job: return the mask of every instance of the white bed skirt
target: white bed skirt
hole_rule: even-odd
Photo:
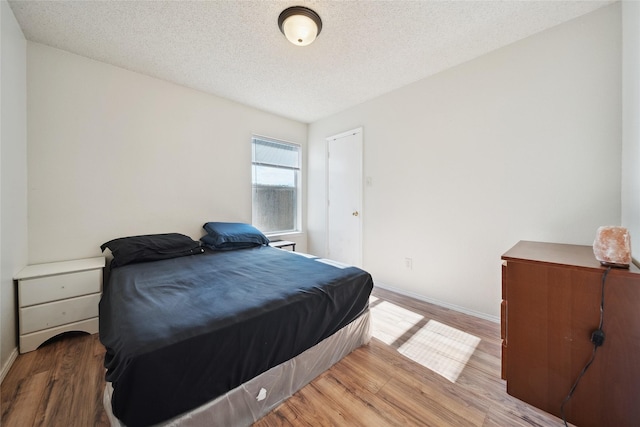
[[[176,427],[249,426],[272,410],[281,403],[351,352],[362,345],[369,343],[371,337],[370,320],[370,313],[368,309],[355,320],[326,339],[295,357],[265,372],[219,397],[197,408],[158,425],[165,427]],[[125,427],[112,413],[111,396],[113,389],[111,383],[107,383],[103,399],[105,410],[113,427]]]

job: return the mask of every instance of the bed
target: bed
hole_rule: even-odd
[[[200,249],[179,256],[117,266],[110,271],[100,304],[100,338],[106,349],[105,360],[107,386],[104,395],[105,408],[112,424],[131,427],[154,425],[249,425],[370,338],[368,301],[373,285],[372,277],[363,270],[324,259],[274,248],[261,244],[227,250]]]

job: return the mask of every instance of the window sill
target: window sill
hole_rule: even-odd
[[[266,237],[270,239],[273,238],[288,236],[302,236],[304,233],[300,231],[290,231],[292,232],[277,233],[269,234],[265,234]]]

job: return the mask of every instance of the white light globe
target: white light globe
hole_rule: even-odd
[[[317,27],[314,21],[309,17],[301,15],[293,15],[284,20],[283,25],[283,31],[287,39],[292,43],[299,46],[305,46],[311,44],[315,39],[317,35]]]

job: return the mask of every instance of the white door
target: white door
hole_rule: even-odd
[[[327,138],[327,254],[328,258],[348,264],[358,266],[362,266],[362,149],[363,143],[362,128],[351,131]]]

